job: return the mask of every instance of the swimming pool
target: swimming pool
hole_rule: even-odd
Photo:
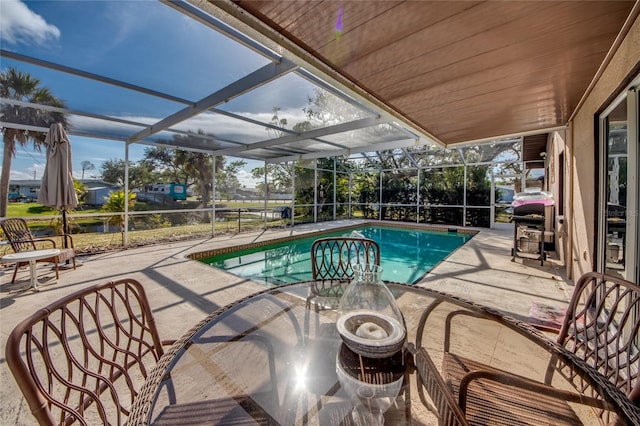
[[[249,248],[197,259],[206,264],[254,281],[276,284],[282,284],[312,279],[311,270],[310,249],[314,240],[323,237],[348,235],[355,231],[379,243],[381,253],[382,279],[410,284],[415,283],[440,262],[472,237],[474,233],[464,233],[428,230],[413,228],[368,225],[329,233],[315,233],[311,236],[273,243],[259,247]]]

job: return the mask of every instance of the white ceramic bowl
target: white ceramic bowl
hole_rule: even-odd
[[[397,320],[386,315],[371,311],[354,311],[345,314],[338,318],[336,325],[339,333],[345,345],[353,351],[363,356],[371,358],[383,358],[391,356],[401,350],[406,339],[406,331],[403,325]],[[367,323],[373,324],[371,328],[376,328],[384,330],[386,337],[378,338],[357,336],[357,331],[364,323],[367,327]]]

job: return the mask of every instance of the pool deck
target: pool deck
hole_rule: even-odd
[[[0,314],[2,350],[0,357],[0,425],[29,425],[35,423],[6,364],[4,349],[8,335],[18,322],[42,307],[72,292],[90,285],[125,277],[136,278],[145,286],[162,339],[176,339],[212,311],[264,288],[264,286],[210,267],[185,257],[192,253],[333,229],[337,227],[357,224],[363,221],[338,221],[257,232],[218,236],[214,238],[193,240],[109,252],[79,258],[80,267],[76,271],[66,270],[60,272],[60,279],[55,283],[55,273],[43,264],[38,266],[38,278],[43,281],[38,294],[29,289],[29,268],[21,268],[15,284],[10,283],[14,267],[0,269]],[[563,267],[552,259],[541,266],[539,261],[517,259],[514,263],[511,258],[513,229],[509,224],[498,229],[482,230],[467,243],[442,262],[416,285],[432,288],[498,309],[518,319],[527,320],[533,301],[556,307],[566,306],[574,284],[565,279]]]

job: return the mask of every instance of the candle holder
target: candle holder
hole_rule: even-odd
[[[393,295],[381,278],[382,268],[376,265],[359,264],[354,267],[355,277],[345,290],[340,300],[336,325],[339,333],[346,346],[356,353],[369,358],[381,358],[390,357],[401,350],[406,339],[406,330],[401,312]]]
[[[382,359],[366,358],[356,353],[343,344],[338,353],[336,361],[336,371],[340,384],[352,402],[354,407],[351,414],[355,424],[368,425],[384,425],[384,414],[395,402],[402,389],[406,367],[402,353],[399,352],[390,357]]]

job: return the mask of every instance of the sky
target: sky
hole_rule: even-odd
[[[194,102],[222,88],[268,63],[267,59],[158,1],[36,1],[0,0],[0,36],[3,49],[130,83]],[[3,57],[0,66],[3,71],[12,66],[35,77],[71,110],[108,115],[150,125],[184,108],[184,104],[158,98]],[[312,83],[294,74],[289,74],[247,94],[238,97],[218,108],[265,122],[271,121],[273,107],[281,108],[279,115],[291,124],[304,120],[303,109],[316,88]],[[220,137],[250,142],[274,137],[263,127],[211,113],[199,116],[174,127],[181,130],[202,130]],[[82,178],[81,162],[90,161],[96,169],[86,171],[83,178],[99,177],[102,163],[111,159],[123,159],[125,155],[124,143],[119,141],[71,136],[74,178]],[[11,179],[41,179],[46,160],[43,152],[34,151],[33,145],[18,148],[11,172]],[[100,131],[107,135],[124,139],[141,128],[72,115],[69,119],[72,128],[82,131]],[[264,165],[259,161],[247,160],[248,165],[237,175],[242,185],[255,187],[250,169]],[[146,145],[130,145],[129,157],[133,162],[141,159]]]

